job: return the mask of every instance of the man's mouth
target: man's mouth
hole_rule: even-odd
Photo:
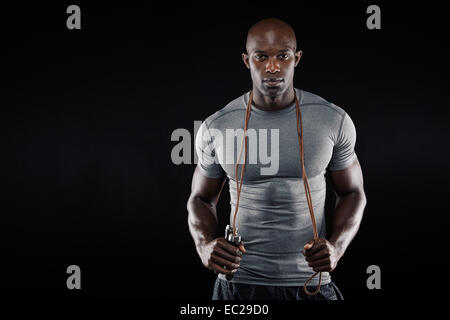
[[[262,80],[263,83],[270,87],[277,87],[281,85],[284,81],[284,79],[282,78],[266,78]]]

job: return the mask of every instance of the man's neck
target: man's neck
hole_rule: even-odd
[[[284,94],[277,96],[265,96],[259,91],[255,88],[253,88],[253,103],[255,107],[264,111],[275,111],[283,109],[287,107],[293,103],[295,98],[294,89],[293,87],[289,88]]]

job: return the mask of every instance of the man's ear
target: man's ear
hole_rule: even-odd
[[[297,66],[300,61],[301,57],[303,53],[301,50],[297,50],[299,51],[295,52],[295,67]]]
[[[248,54],[244,53],[242,53],[242,59],[247,68],[250,69],[249,58]]]

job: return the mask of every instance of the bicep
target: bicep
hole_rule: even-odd
[[[336,171],[329,170],[329,175],[334,188],[336,192],[339,196],[343,196],[350,193],[355,192],[364,192],[363,187],[363,176],[361,167],[357,157],[348,168],[340,170],[334,170]]]
[[[197,165],[193,175],[190,198],[198,198],[203,201],[214,206],[220,194],[226,176],[218,178],[210,178],[203,174]]]

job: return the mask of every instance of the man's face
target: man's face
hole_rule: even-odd
[[[294,72],[295,68],[299,62],[301,57],[302,51],[295,52],[295,43],[291,38],[272,32],[265,32],[259,36],[253,37],[249,42],[247,46],[248,53],[243,55],[244,62],[251,71],[251,76],[254,86],[265,96],[269,96],[273,97],[281,95],[290,88],[293,82]]]

